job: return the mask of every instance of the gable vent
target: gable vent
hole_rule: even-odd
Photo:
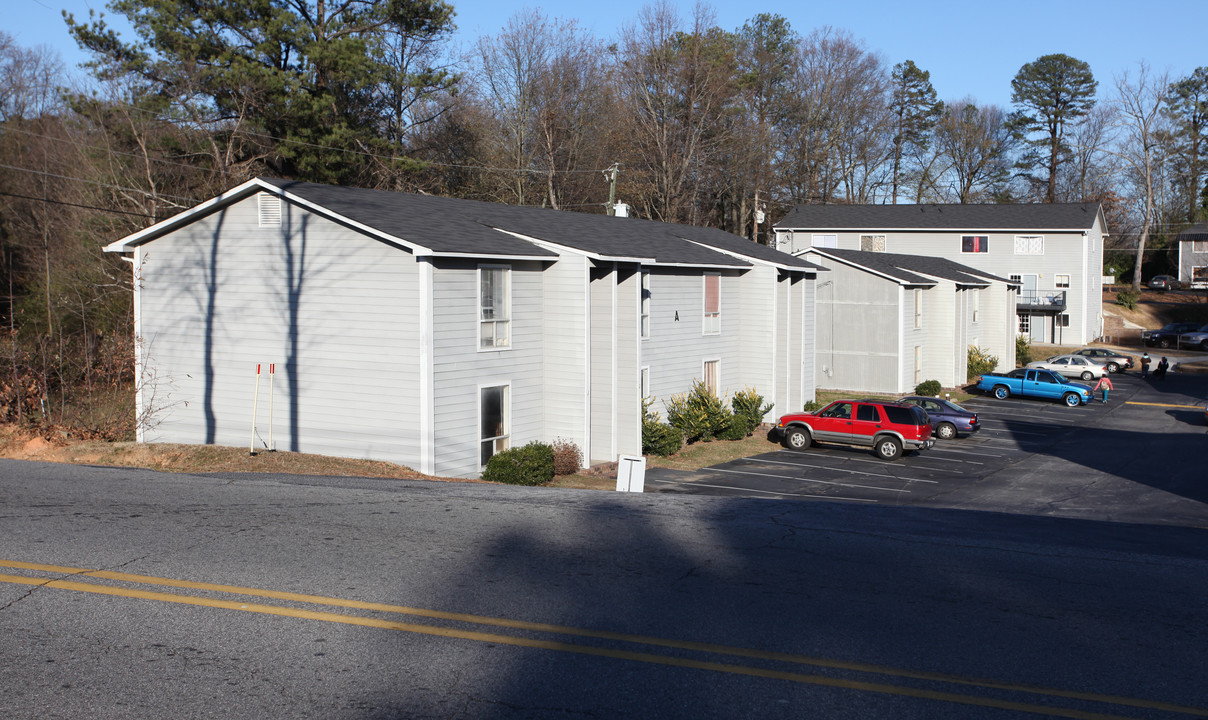
[[[259,225],[262,227],[279,227],[281,224],[281,200],[279,197],[262,193],[258,195],[259,209]]]

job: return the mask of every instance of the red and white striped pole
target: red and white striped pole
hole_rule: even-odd
[[[252,411],[251,434],[249,445],[249,455],[256,456],[254,446],[256,431],[256,425],[258,401],[259,384],[261,371],[261,364],[256,364],[256,376]]]

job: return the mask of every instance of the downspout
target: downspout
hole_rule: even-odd
[[[419,344],[420,421],[419,425],[420,465],[420,472],[429,475],[435,475],[435,467],[434,416],[435,412],[434,395],[434,374],[433,301],[432,297],[433,285],[433,268],[429,258],[418,258],[420,331]]]
[[[141,319],[141,276],[140,269],[142,262],[142,246],[135,246],[132,256],[121,255],[123,260],[131,263],[132,269],[133,305],[134,357],[135,382],[136,442],[145,443],[145,435],[146,423],[144,419],[147,415],[143,405],[144,400],[145,360],[142,338]]]

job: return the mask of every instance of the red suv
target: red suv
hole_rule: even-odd
[[[926,413],[918,407],[877,400],[838,400],[815,412],[795,413],[782,416],[772,434],[780,436],[785,447],[795,450],[805,450],[815,442],[832,442],[873,448],[877,456],[886,460],[897,459],[905,449],[919,450],[931,447],[935,442],[932,438],[933,427]]]

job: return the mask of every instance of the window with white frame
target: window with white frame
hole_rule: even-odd
[[[650,312],[651,304],[650,275],[650,271],[641,271],[641,278],[640,324],[641,332],[641,338],[650,338]]]
[[[1056,326],[1062,328],[1068,328],[1070,325],[1070,315],[1067,313],[1063,313],[1056,316]]]
[[[480,301],[479,324],[479,349],[498,349],[510,347],[510,275],[511,271],[509,266],[489,266],[485,265],[478,268],[478,280]]]
[[[703,334],[710,335],[720,334],[721,330],[720,321],[720,275],[716,273],[706,273],[703,278],[704,290],[703,317]]]
[[[1068,274],[1055,274],[1055,287],[1058,289],[1068,289],[1070,286],[1070,280],[1071,276]]]
[[[1019,255],[1044,255],[1044,236],[1040,235],[1017,235],[1014,239],[1015,245],[1014,250],[1014,254]]]
[[[508,449],[510,444],[509,429],[509,411],[510,391],[507,385],[480,388],[480,463],[483,468],[493,455]]]
[[[922,307],[923,301],[923,293],[921,289],[914,289],[914,328],[918,329],[922,327],[923,317],[923,311]]]
[[[837,248],[837,235],[831,234],[816,234],[811,236],[811,243],[812,247],[827,248]]]
[[[972,290],[972,298],[971,302],[972,310],[972,322],[976,323],[979,322],[981,298],[982,288],[976,288]]]
[[[914,367],[915,365],[914,374],[914,382],[916,386],[922,383],[922,346],[915,346],[914,351],[915,358]]]
[[[1030,336],[1030,322],[1031,316],[1025,313],[1017,315],[1018,321],[1018,335]]]
[[[720,361],[716,360],[711,360],[703,362],[703,385],[715,396],[720,396],[720,390],[719,367]]]
[[[988,253],[988,236],[982,235],[966,235],[962,237],[961,253]]]
[[[645,366],[640,369],[639,387],[640,397],[644,399],[650,396],[650,370],[649,366]]]
[[[860,235],[860,249],[863,251],[882,252],[886,251],[886,235]]]
[[[1208,253],[1208,240],[1196,240],[1192,242],[1192,253]]]

